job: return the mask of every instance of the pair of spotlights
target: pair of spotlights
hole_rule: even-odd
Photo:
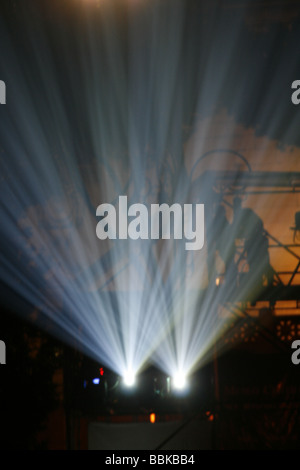
[[[177,372],[174,376],[172,380],[172,384],[174,389],[180,391],[182,391],[186,389],[187,385],[187,379],[185,374],[181,372]],[[134,386],[136,382],[136,378],[134,373],[130,372],[128,372],[123,375],[123,382],[126,387],[130,388]]]

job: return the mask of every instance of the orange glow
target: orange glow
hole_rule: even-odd
[[[153,425],[154,424],[156,420],[156,416],[155,413],[151,413],[150,416],[150,421]]]

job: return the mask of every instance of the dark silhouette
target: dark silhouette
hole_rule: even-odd
[[[268,241],[261,218],[250,208],[243,208],[239,197],[235,197],[233,203],[233,209],[234,213],[232,227],[232,232],[235,240],[241,238],[244,242],[244,246],[242,256],[246,259],[248,266],[248,270],[247,283],[251,282],[251,287],[271,286],[273,284],[274,276],[274,271],[270,264],[270,261],[268,249]]]
[[[224,278],[224,282],[236,283],[237,277],[237,267],[234,260],[235,254],[235,243],[234,239],[232,235],[231,225],[226,216],[225,206],[219,205],[216,210],[213,220],[214,245],[216,251],[224,263],[225,269]]]

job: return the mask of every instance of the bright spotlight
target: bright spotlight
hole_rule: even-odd
[[[186,376],[182,372],[178,372],[173,378],[173,384],[174,388],[178,390],[182,390],[186,388],[187,384]]]
[[[135,383],[135,375],[131,372],[126,372],[123,377],[123,381],[126,387],[132,387]]]

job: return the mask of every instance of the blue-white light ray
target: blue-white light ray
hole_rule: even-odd
[[[19,49],[15,51],[12,43],[6,45],[11,58],[7,66],[8,90],[14,89],[1,132],[1,143],[3,147],[1,193],[1,244],[5,249],[1,257],[0,279],[31,305],[40,325],[52,324],[54,331],[67,341],[75,340],[76,346],[124,377],[129,372],[132,381],[134,376],[151,361],[173,377],[179,373],[187,376],[211,357],[211,350],[221,331],[224,320],[218,314],[220,295],[222,302],[235,293],[233,284],[227,283],[225,291],[217,289],[213,282],[218,270],[208,266],[218,233],[212,213],[218,197],[222,203],[222,193],[214,194],[213,181],[205,178],[205,169],[250,171],[245,162],[228,151],[200,161],[199,157],[212,148],[231,149],[236,124],[233,118],[225,128],[216,127],[211,116],[227,88],[233,62],[240,53],[243,22],[234,20],[229,31],[226,22],[218,20],[218,10],[210,9],[208,25],[189,17],[183,1],[162,2],[156,1],[126,8],[119,2],[111,2],[102,9],[81,6],[83,15],[67,26],[59,19],[56,39],[49,24],[45,27],[42,12],[30,20],[25,14],[24,27],[18,39]],[[119,196],[128,196],[128,204],[191,204],[202,203],[205,207],[205,245],[200,251],[186,251],[185,240],[99,240],[96,235],[98,205],[108,203],[119,209]],[[233,107],[239,109],[248,80],[237,89]],[[268,96],[265,108],[258,106],[264,124],[270,118],[271,100]],[[232,240],[224,236],[224,259],[231,258]],[[186,142],[185,128],[195,131],[194,138]],[[270,130],[276,129],[279,125],[275,118],[270,121]],[[240,288],[241,297],[250,289],[245,285]],[[265,148],[261,147],[258,158],[263,158]],[[199,34],[192,29],[203,25]],[[214,26],[208,35],[209,24]]]

